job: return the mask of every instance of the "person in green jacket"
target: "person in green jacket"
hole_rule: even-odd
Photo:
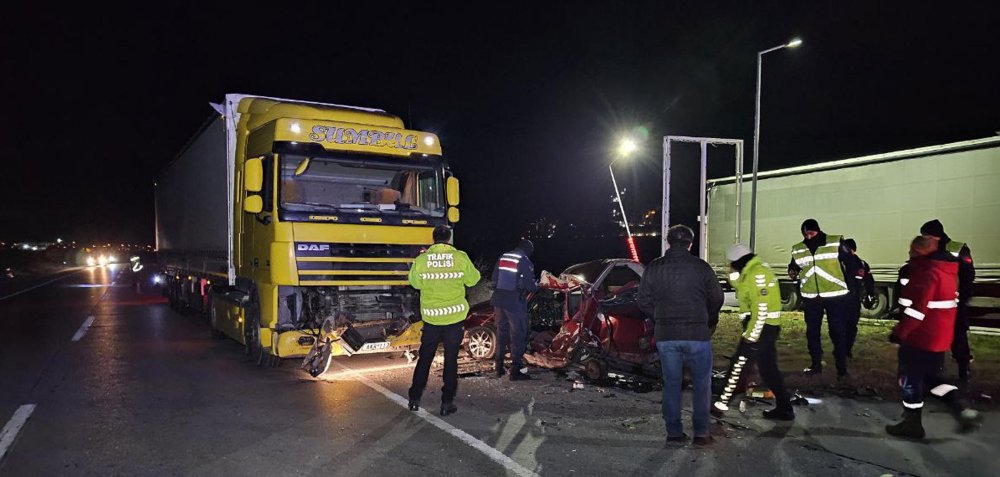
[[[447,225],[437,225],[431,234],[435,243],[415,259],[408,275],[409,284],[420,292],[420,313],[423,323],[418,361],[414,371],[409,394],[409,410],[418,411],[422,394],[426,386],[431,365],[440,343],[444,344],[444,366],[441,415],[447,415],[458,411],[454,401],[457,390],[457,359],[464,333],[464,323],[469,307],[466,297],[466,288],[475,285],[480,279],[480,274],[466,254],[451,245],[452,231]]]
[[[714,407],[717,412],[726,411],[735,391],[743,370],[755,360],[762,379],[775,395],[776,408],[762,412],[765,419],[794,421],[795,414],[777,362],[776,344],[781,328],[781,298],[776,276],[763,262],[744,245],[736,244],[728,249],[726,256],[731,266],[730,282],[735,290],[744,322],[744,329],[721,395]]]

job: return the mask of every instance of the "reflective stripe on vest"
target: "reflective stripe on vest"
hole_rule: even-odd
[[[464,277],[464,272],[431,272],[427,273],[421,273],[420,278],[427,280],[450,279],[456,279]]]
[[[434,317],[443,316],[460,313],[466,310],[466,304],[459,304],[451,306],[438,308],[423,308],[422,311],[423,316],[427,316]]]
[[[802,269],[800,283],[800,294],[806,298],[827,298],[847,295],[849,291],[839,260],[840,235],[828,235],[826,244],[818,246],[815,253],[811,252],[803,241],[792,247],[792,257],[796,264]]]

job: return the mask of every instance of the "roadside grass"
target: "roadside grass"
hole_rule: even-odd
[[[801,371],[810,364],[805,335],[805,324],[802,313],[788,313],[778,344],[779,367],[783,372],[789,389],[812,394],[833,393],[848,396],[862,396],[894,400],[899,398],[897,374],[897,347],[887,341],[894,322],[861,321],[852,359],[848,363],[851,380],[842,386],[837,383],[831,343],[829,339],[825,319],[822,332],[824,355],[824,368],[822,376],[804,376]],[[969,335],[975,360],[972,366],[973,373],[971,382],[961,387],[965,395],[975,403],[990,404],[1000,391],[1000,337],[975,335]],[[734,313],[723,313],[713,340],[716,369],[725,369],[730,362],[725,358],[735,351],[741,330],[738,315]],[[945,361],[945,379],[957,379],[957,369],[949,351]],[[761,382],[754,375],[752,381]]]

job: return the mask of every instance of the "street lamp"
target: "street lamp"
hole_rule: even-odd
[[[755,119],[753,145],[753,161],[751,203],[750,242],[750,249],[755,252],[755,237],[757,205],[757,179],[759,160],[758,161],[759,139],[760,113],[761,90],[762,74],[762,61],[763,55],[768,53],[786,48],[794,48],[802,45],[802,40],[798,38],[794,38],[787,43],[764,50],[758,52],[757,61],[756,96],[755,97]]]
[[[627,241],[631,257],[634,261],[639,262],[639,258],[633,236],[632,236],[623,204],[613,171],[613,164],[619,159],[623,159],[627,158],[638,149],[637,143],[629,137],[625,137],[620,141],[618,149],[618,157],[613,160],[609,164],[609,170],[615,191],[617,200],[625,227],[627,235]]]

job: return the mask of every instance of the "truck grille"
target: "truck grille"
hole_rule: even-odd
[[[425,249],[425,245],[354,244],[335,243],[296,243],[296,259],[300,284],[322,286],[407,285],[407,275],[415,257]]]

